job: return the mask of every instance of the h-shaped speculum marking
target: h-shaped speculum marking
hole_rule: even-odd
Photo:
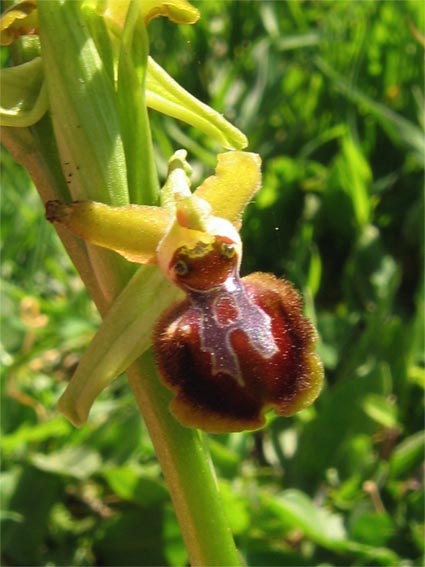
[[[202,291],[191,291],[187,290],[192,306],[200,316],[200,327],[201,350],[211,354],[212,360],[212,374],[217,375],[221,373],[227,374],[234,378],[240,386],[245,386],[240,367],[238,356],[231,342],[231,335],[238,330],[242,331],[248,339],[251,346],[266,360],[272,358],[279,350],[272,333],[271,318],[264,310],[252,301],[238,276],[233,275],[221,285],[215,288]],[[233,311],[234,316],[223,322],[218,312],[220,307],[223,303],[227,303],[228,308]]]

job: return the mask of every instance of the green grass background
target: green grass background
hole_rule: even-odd
[[[268,426],[260,432],[209,436],[209,444],[218,475],[225,507],[239,548],[248,565],[397,566],[423,565],[424,502],[422,485],[424,360],[423,343],[424,7],[421,1],[349,1],[197,2],[203,19],[193,28],[156,20],[149,27],[152,55],[188,90],[224,114],[248,135],[251,149],[263,157],[263,189],[244,215],[244,274],[258,269],[289,278],[304,294],[307,314],[315,320],[320,336],[319,351],[326,369],[326,386],[315,406],[289,419],[271,417]],[[0,475],[3,565],[76,565],[186,565],[187,559],[169,497],[149,439],[124,378],[117,380],[95,405],[87,425],[78,431],[56,412],[54,405],[100,321],[50,225],[43,219],[43,207],[26,174],[2,152],[2,392],[1,435],[2,467]],[[195,185],[213,171],[218,146],[177,122],[151,113],[159,171],[164,175],[166,160],[178,147],[186,147],[194,169]]]

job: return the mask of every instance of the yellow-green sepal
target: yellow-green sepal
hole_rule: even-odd
[[[113,207],[105,204],[92,201],[82,201],[66,204],[56,201],[49,201],[46,205],[46,217],[50,222],[58,223],[72,231],[76,235],[93,244],[113,250],[130,261],[142,264],[155,262],[155,253],[158,245],[170,224],[172,217],[166,210],[159,207],[138,205],[131,205],[120,207]]]

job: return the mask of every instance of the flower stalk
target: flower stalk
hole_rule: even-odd
[[[129,7],[120,45],[118,69],[118,86],[117,93],[118,109],[125,152],[130,203],[156,204],[158,200],[159,186],[154,159],[151,133],[146,104],[146,79],[149,47],[147,31],[144,26],[136,27],[140,13],[140,6],[138,2],[131,2]]]

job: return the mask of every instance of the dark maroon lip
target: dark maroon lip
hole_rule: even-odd
[[[269,274],[257,273],[240,279],[236,269],[224,283],[204,290],[183,288],[187,294],[186,299],[168,310],[158,322],[154,333],[154,350],[162,381],[175,395],[170,408],[183,424],[213,432],[237,431],[260,428],[264,423],[264,413],[272,408],[280,415],[289,415],[310,404],[319,393],[323,375],[320,361],[313,354],[316,338],[313,326],[302,314],[302,302],[298,293],[288,281],[280,280]]]

